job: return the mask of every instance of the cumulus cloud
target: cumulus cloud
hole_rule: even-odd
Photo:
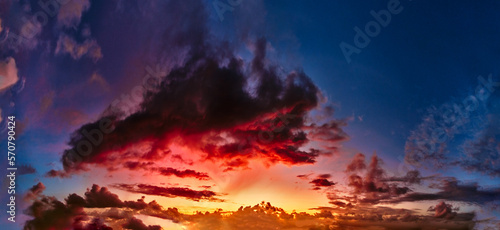
[[[111,105],[98,120],[83,125],[70,136],[69,147],[62,154],[63,171],[50,171],[51,176],[65,176],[82,171],[91,164],[108,168],[130,161],[147,161],[163,159],[173,155],[169,148],[172,143],[190,148],[195,153],[199,153],[199,158],[216,162],[226,171],[246,169],[250,160],[260,160],[268,165],[278,164],[295,165],[315,163],[319,156],[328,155],[335,151],[335,145],[348,138],[342,129],[346,122],[338,121],[311,124],[307,120],[309,112],[317,107],[322,97],[320,91],[307,74],[299,69],[286,71],[273,60],[268,60],[270,43],[264,38],[234,42],[251,43],[253,56],[250,60],[244,60],[233,50],[234,45],[214,37],[208,32],[206,4],[201,1],[183,3],[168,2],[154,4],[153,11],[160,10],[162,15],[166,15],[173,20],[165,20],[165,31],[160,39],[162,47],[168,47],[168,59],[182,59],[164,74],[161,81],[145,93],[143,100],[136,110],[125,113],[121,109],[128,109],[121,103]],[[97,60],[102,56],[97,44],[87,38],[81,43],[62,33],[59,38],[55,54],[69,54],[75,59],[87,57]],[[78,155],[78,145],[88,140],[81,132],[98,128],[101,122],[106,120],[112,121],[114,132],[104,135],[99,145],[92,146],[92,151],[86,156]],[[309,148],[310,141],[320,141],[329,144],[324,148]],[[99,79],[96,75],[91,82],[99,83]],[[150,12],[145,12],[145,20],[150,18]],[[133,151],[138,146],[142,147],[142,151]],[[173,170],[162,170],[170,175]],[[178,172],[171,175],[182,175]]]
[[[353,193],[359,196],[354,196],[350,198],[345,197],[339,198],[335,196],[331,196],[329,197],[332,202],[341,201],[339,204],[343,203],[342,200],[347,200],[351,203],[359,203],[376,204],[395,197],[398,197],[411,191],[410,187],[398,185],[404,180],[395,180],[395,178],[388,178],[385,169],[382,168],[382,160],[378,157],[376,153],[373,154],[368,165],[366,165],[364,153],[357,153],[352,160],[346,167],[346,173],[348,173],[348,186],[353,189]],[[404,181],[415,183],[417,182],[415,178],[410,175],[408,180]]]
[[[87,39],[80,43],[76,41],[71,37],[65,34],[61,34],[58,39],[55,51],[55,54],[69,54],[73,59],[78,60],[85,56],[91,59],[95,62],[99,60],[103,57],[102,53],[101,48],[97,43],[97,41],[93,39]]]
[[[28,194],[32,202],[24,213],[34,218],[25,222],[24,229],[39,229],[43,230],[56,229],[65,229],[86,230],[103,229],[103,230],[124,228],[135,229],[159,229],[159,226],[151,225],[145,225],[142,221],[133,216],[139,214],[161,218],[175,222],[179,222],[184,221],[185,215],[181,214],[177,209],[173,208],[165,209],[154,200],[148,203],[144,201],[145,196],[135,201],[123,201],[119,199],[117,195],[112,193],[105,187],[94,185],[85,192],[84,198],[76,194],[71,194],[62,202],[53,197],[46,196],[42,194],[45,187],[41,182],[31,188]]]
[[[331,229],[333,220],[330,212],[324,212],[313,215],[305,213],[288,213],[281,208],[273,206],[268,202],[263,202],[253,206],[240,207],[236,212],[226,212],[216,211],[212,213],[199,213],[190,217],[191,221],[186,224],[187,228],[192,230],[215,229],[246,229],[250,230],[291,229],[303,230],[318,229]]]
[[[210,49],[197,53],[183,66],[172,70],[166,77],[157,91],[148,91],[139,111],[122,119],[112,115],[92,123],[88,123],[74,132],[69,143],[71,147],[63,153],[62,161],[66,171],[79,171],[78,167],[71,168],[75,156],[70,153],[77,151],[78,144],[87,139],[81,132],[98,128],[100,122],[107,119],[113,121],[115,131],[104,136],[101,144],[92,148],[92,152],[83,158],[79,167],[83,167],[87,164],[105,165],[121,163],[119,161],[141,158],[147,160],[161,159],[170,154],[169,145],[175,136],[177,143],[202,151],[205,159],[222,161],[221,165],[230,170],[247,164],[235,164],[227,162],[245,162],[249,159],[260,158],[270,163],[299,164],[312,164],[320,154],[328,154],[330,150],[300,149],[310,141],[308,132],[317,136],[328,136],[325,140],[332,144],[345,139],[338,125],[331,123],[327,125],[305,126],[305,116],[309,111],[317,106],[320,92],[307,75],[302,72],[292,72],[286,75],[281,75],[276,71],[276,67],[268,65],[265,57],[267,41],[261,38],[256,44],[255,56],[250,65],[251,73],[244,71],[244,61],[231,56],[226,59],[210,53]],[[146,145],[148,150],[136,152],[128,151],[133,145]],[[252,83],[253,89],[248,91],[250,78],[255,79]],[[228,62],[224,65],[219,62],[221,58]],[[114,156],[120,153],[120,159]]]
[[[33,218],[25,223],[25,229],[118,229],[122,228],[133,229],[160,229],[160,225],[146,225],[138,216],[143,215],[170,220],[192,230],[200,229],[218,229],[222,227],[229,229],[295,229],[300,230],[323,229],[365,229],[370,226],[377,226],[389,229],[472,229],[475,224],[473,213],[459,213],[457,208],[443,202],[429,208],[432,215],[422,215],[413,210],[385,207],[365,206],[345,208],[320,207],[315,214],[288,212],[267,202],[263,202],[253,206],[242,206],[236,211],[225,211],[218,209],[213,212],[200,212],[190,215],[181,213],[175,208],[165,209],[155,201],[145,202],[143,197],[135,201],[121,201],[117,195],[110,192],[107,188],[94,185],[87,190],[84,197],[74,194],[70,195],[62,202],[53,197],[44,196],[41,192],[35,192],[33,202],[25,213]],[[33,186],[32,191],[43,191],[41,183]],[[446,218],[446,223],[440,220]],[[107,198],[111,202],[105,202]],[[331,214],[336,212],[336,216]]]
[[[42,196],[42,197],[34,201],[28,208],[25,212],[26,215],[33,217],[33,219],[26,221],[24,225],[24,229],[37,229],[41,230],[60,229],[69,229],[76,226],[80,224],[80,218],[85,217],[85,213],[82,207],[70,205],[64,203],[59,201],[55,197],[50,197]]]
[[[94,184],[91,189],[86,191],[85,194],[86,206],[91,207],[122,207],[123,203],[116,194],[111,193],[106,187],[101,187],[95,184]]]
[[[18,74],[18,70],[17,68],[15,59],[11,57],[8,58],[2,61],[0,61],[0,92],[8,88],[16,83],[17,83],[18,79],[19,79]]]

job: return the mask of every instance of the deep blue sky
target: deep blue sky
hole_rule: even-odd
[[[374,143],[370,146],[366,146],[366,137],[361,136],[352,140],[354,145],[366,147],[364,150],[374,149],[387,153],[387,147],[392,147],[388,154],[402,154],[407,136],[420,123],[427,107],[438,106],[455,98],[461,100],[473,92],[478,83],[478,76],[497,75],[499,72],[498,61],[500,57],[499,29],[500,17],[497,12],[500,2],[492,1],[480,5],[470,1],[401,1],[402,12],[393,16],[388,26],[382,28],[380,34],[372,39],[369,45],[358,54],[353,54],[351,64],[347,63],[338,45],[343,41],[353,45],[354,27],[364,28],[365,24],[375,19],[368,12],[386,9],[388,1],[350,2],[321,1],[310,2],[266,1],[269,22],[266,26],[294,34],[301,45],[299,49],[305,70],[327,94],[331,101],[339,104],[338,116],[363,116],[363,124],[355,123],[347,128],[360,132],[370,130],[370,135],[381,136],[393,142],[388,146],[383,143]]]

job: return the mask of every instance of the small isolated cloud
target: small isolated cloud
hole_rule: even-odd
[[[53,104],[54,103],[55,95],[55,91],[51,90],[40,98],[40,114],[42,114],[46,113]]]
[[[92,84],[98,84],[103,90],[108,91],[110,90],[109,85],[107,81],[106,81],[102,75],[96,72],[94,72],[91,76],[89,80],[89,83]]]
[[[39,183],[30,188],[26,194],[25,193],[24,199],[27,200],[33,200],[44,191],[46,187],[45,187],[43,183],[39,182]]]
[[[79,43],[69,36],[65,34],[59,36],[56,47],[55,54],[70,54],[73,59],[78,60],[84,56],[85,56],[91,59],[95,62],[99,60],[103,57],[100,46],[98,45],[96,40],[92,39],[86,39],[83,43]]]
[[[14,58],[10,57],[3,61],[0,61],[0,92],[15,84],[18,80],[18,70],[16,66],[16,62]]]
[[[36,169],[33,166],[29,165],[19,165],[17,168],[17,174],[19,175],[23,175],[32,174],[36,173]]]
[[[69,0],[71,1],[66,1],[66,3],[61,5],[61,7],[57,16],[58,25],[69,28],[77,26],[80,23],[83,12],[89,9],[90,7],[90,1],[88,0]]]
[[[311,182],[309,182],[317,187],[329,187],[335,185],[335,183],[326,179],[320,178],[318,178],[313,180]]]
[[[336,184],[336,183],[329,180],[328,179],[332,176],[329,174],[321,174],[322,175],[318,175],[316,178],[309,182],[309,183],[315,185],[314,190],[318,190],[322,188],[320,187],[330,187]],[[302,177],[299,177],[304,175],[301,175],[297,176],[300,178]]]

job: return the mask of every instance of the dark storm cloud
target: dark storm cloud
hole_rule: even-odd
[[[178,197],[184,198],[195,201],[200,201],[202,200],[219,202],[224,200],[215,197],[218,195],[215,192],[207,190],[198,191],[187,188],[177,187],[161,187],[152,185],[144,184],[113,184],[112,187],[129,192],[150,195],[162,196],[171,198]]]
[[[170,153],[167,147],[172,137],[181,137],[184,144],[197,148],[205,152],[207,159],[217,159],[230,160],[238,156],[247,158],[260,157],[273,163],[298,164],[313,163],[322,152],[314,148],[307,151],[298,149],[309,141],[305,132],[304,115],[317,105],[320,92],[307,75],[302,72],[292,72],[282,79],[273,67],[266,66],[264,58],[266,40],[259,40],[255,57],[252,63],[252,76],[257,76],[254,92],[247,91],[248,79],[243,70],[242,61],[231,57],[227,66],[221,66],[215,58],[205,56],[199,59],[191,59],[185,66],[172,70],[164,80],[160,92],[148,92],[141,106],[141,110],[121,120],[116,117],[104,117],[97,121],[83,126],[74,132],[69,143],[73,148],[64,151],[62,159],[66,172],[84,170],[87,163],[104,165],[122,159],[141,157],[146,160],[161,159]],[[329,142],[336,142],[345,138],[341,137],[332,138],[332,132],[339,133],[339,127],[335,125],[320,126],[320,131],[310,131],[316,135],[326,135]],[[144,142],[153,142],[149,150],[141,153],[122,153],[119,159],[116,154],[136,144]],[[96,134],[89,138],[88,130],[98,130],[101,123],[113,124],[115,130],[105,135]],[[236,141],[226,144],[219,136],[223,131]],[[99,144],[92,146],[89,152],[85,145],[90,146],[90,138],[99,139]],[[65,172],[53,172],[49,175],[64,176]],[[76,166],[72,163],[81,159],[83,163]],[[84,152],[84,158],[74,154],[79,152]],[[212,138],[201,139],[204,135]]]
[[[110,106],[99,119],[85,124],[73,132],[68,143],[70,147],[63,151],[61,160],[65,169],[61,171],[50,171],[47,176],[67,177],[72,174],[88,169],[89,164],[99,165],[110,168],[128,161],[149,161],[161,159],[172,154],[168,148],[175,137],[180,144],[202,151],[205,159],[217,161],[228,170],[244,168],[245,164],[229,164],[240,158],[241,163],[253,158],[261,158],[273,164],[282,163],[290,165],[315,163],[318,156],[325,154],[331,154],[336,143],[347,139],[347,135],[342,131],[345,121],[331,121],[325,124],[306,124],[305,118],[311,110],[317,107],[322,93],[305,72],[298,70],[285,73],[282,67],[267,59],[271,44],[264,38],[244,42],[251,47],[254,57],[249,61],[242,60],[233,49],[233,44],[213,38],[208,31],[206,5],[201,1],[192,1],[188,3],[169,2],[159,3],[143,3],[136,13],[143,13],[143,20],[152,20],[152,15],[159,14],[165,17],[159,44],[154,44],[158,52],[173,58],[179,56],[182,60],[166,73],[159,82],[144,95],[144,99],[136,111],[124,113],[120,111],[121,105]],[[301,148],[312,140],[328,143],[328,147],[323,149],[305,149]],[[186,175],[181,172],[175,172],[171,169],[161,170],[168,175]],[[138,145],[149,145],[147,150],[135,151],[130,149]],[[128,10],[137,8],[123,6]],[[233,41],[239,45],[240,41]]]

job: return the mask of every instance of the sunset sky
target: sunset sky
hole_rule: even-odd
[[[131,229],[135,230],[172,229],[377,229],[500,229],[500,22],[498,1],[464,1],[382,0],[373,1],[197,0],[174,1],[0,0],[0,124],[3,174],[8,174],[7,148],[8,116],[16,116],[16,222],[12,223],[2,210],[1,229]],[[8,204],[8,178],[2,182],[1,202]]]

